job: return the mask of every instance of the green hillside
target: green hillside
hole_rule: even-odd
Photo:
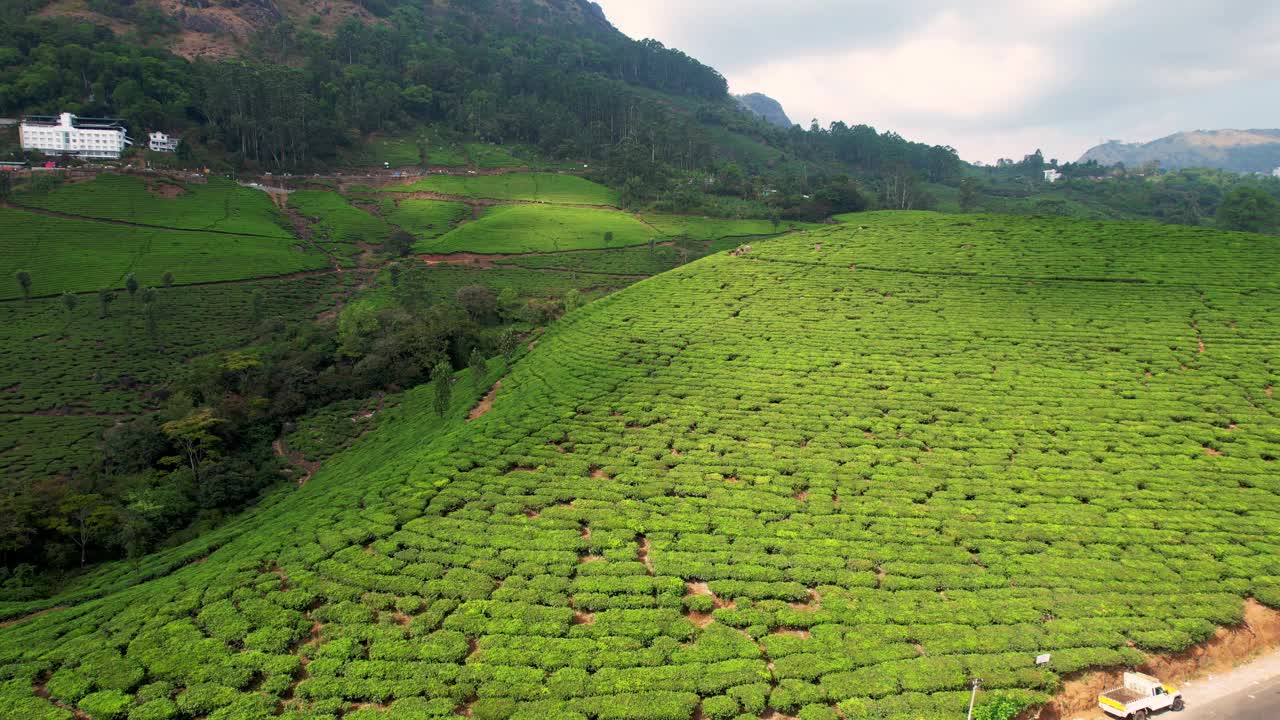
[[[388,192],[428,192],[451,196],[543,203],[617,206],[619,200],[617,193],[601,185],[573,175],[545,173],[507,173],[509,174],[471,176],[443,175],[429,176],[407,185],[398,185],[385,188]]]
[[[211,178],[204,182],[181,183],[167,178],[152,176],[145,179],[125,175],[103,174],[87,182],[63,185],[47,192],[23,192],[15,198],[16,204],[90,218],[119,221],[149,226],[284,238],[291,238],[285,219],[262,190],[243,187],[222,178]]]
[[[42,215],[28,211],[0,208],[0,268],[5,269],[6,282],[0,286],[0,299],[23,297],[21,287],[11,280],[15,271],[24,270],[32,276],[32,296],[58,295],[64,292],[90,292],[103,288],[122,288],[127,275],[133,273],[143,286],[160,286],[166,273],[171,273],[176,284],[204,283],[285,274],[321,268],[328,264],[324,255],[291,238],[232,235],[154,227],[135,227]]]
[[[420,243],[415,247],[424,252],[519,253],[593,249],[631,246],[644,244],[660,233],[628,213],[584,208],[537,205],[506,205],[490,208],[479,220],[461,226],[433,242]]]
[[[431,388],[409,391],[374,431],[328,462],[304,488],[278,492],[237,521],[191,544],[87,577],[66,597],[0,606],[6,616],[68,604],[0,630],[0,718],[70,719],[76,706],[97,717],[397,720],[465,715],[493,720],[677,720],[763,716],[768,708],[804,718],[956,718],[964,712],[970,676],[1021,703],[1036,703],[1078,668],[1138,663],[1144,651],[1179,650],[1241,620],[1244,596],[1280,607],[1280,486],[1275,479],[1277,286],[1267,273],[1280,249],[1253,236],[1059,220],[873,213],[852,224],[753,244],[750,252],[717,255],[645,281],[567,315],[513,363],[483,416],[466,418],[501,370],[460,373],[443,420],[433,413]]]

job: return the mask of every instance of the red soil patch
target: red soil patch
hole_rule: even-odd
[[[735,603],[731,601],[727,601],[715,595],[709,588],[708,584],[704,582],[686,582],[687,596],[703,595],[711,598],[716,609],[731,609],[735,607]]]
[[[168,199],[173,199],[181,196],[186,193],[185,189],[176,183],[166,182],[155,180],[149,180],[144,184],[149,193],[158,197]]]
[[[1180,653],[1169,655],[1146,655],[1146,661],[1137,668],[1175,686],[1201,675],[1224,672],[1259,654],[1280,647],[1280,611],[1270,609],[1249,598],[1245,602],[1243,626],[1218,629],[1210,640]],[[1105,718],[1097,709],[1097,695],[1107,689],[1121,685],[1123,669],[1081,673],[1066,678],[1061,692],[1039,711],[1024,715],[1025,720],[1060,720],[1064,718]]]
[[[735,476],[730,476],[725,478],[725,482],[728,484],[735,485],[740,483],[740,479]]]
[[[793,636],[805,639],[811,638],[811,632],[807,630],[797,629],[780,628],[774,631],[774,634],[787,635]]]
[[[638,559],[643,563],[647,570],[647,574],[651,576],[654,575],[654,568],[650,559],[651,545],[649,538],[646,536],[641,536],[637,552]]]
[[[65,609],[67,606],[56,606],[47,609],[9,620],[4,622],[0,622],[0,630],[25,621],[30,620],[55,611]]]
[[[807,491],[802,491],[793,496],[797,500],[803,502],[807,501],[808,497]]]
[[[696,626],[701,629],[704,629],[714,622],[714,618],[711,614],[692,611],[686,612],[686,617]]]
[[[1224,456],[1222,452],[1211,447],[1204,447],[1203,449],[1205,454],[1212,457],[1217,457]]]
[[[590,475],[591,478],[596,479],[612,479],[612,477],[599,468],[592,468]]]
[[[468,422],[474,421],[491,410],[494,398],[497,392],[501,387],[501,382],[499,379],[479,402],[470,412],[467,419]]]
[[[506,256],[490,255],[484,255],[461,252],[448,254],[429,254],[416,256],[430,266],[445,264],[461,265],[488,269],[496,267],[495,259]]]
[[[595,622],[595,614],[579,611],[575,611],[573,620],[573,624],[582,625],[593,625]]]
[[[585,564],[595,562],[600,562],[605,560],[605,556],[595,555],[584,555],[579,558],[580,563]]]
[[[1267,385],[1264,390],[1265,393],[1269,398],[1273,397],[1273,386]]]
[[[517,466],[508,470],[507,474],[518,473],[533,473],[537,471],[536,468],[527,466]]]
[[[540,517],[540,513],[535,510],[529,509],[524,512],[527,518],[534,519]]]

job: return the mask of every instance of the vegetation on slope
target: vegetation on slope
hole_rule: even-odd
[[[596,183],[571,175],[544,173],[509,173],[500,175],[472,176],[443,175],[429,176],[406,185],[394,185],[385,189],[389,192],[429,192],[454,196],[543,203],[618,206],[618,193]]]
[[[28,211],[0,208],[0,267],[7,269],[5,282],[0,285],[0,299],[24,297],[24,289],[11,278],[19,270],[29,273],[31,297],[60,295],[65,292],[86,293],[105,288],[121,289],[131,273],[141,285],[156,287],[165,284],[165,276],[170,274],[172,285],[236,280],[313,270],[327,265],[327,260],[320,252],[304,250],[299,241],[289,238],[267,238],[159,228],[142,228],[47,216]],[[86,305],[97,301],[91,297],[85,297]]]
[[[488,412],[468,422],[467,412],[495,381],[498,363],[407,394],[391,420],[333,459],[301,490],[276,496],[219,535],[217,547],[173,551],[145,563],[153,574],[193,555],[202,561],[128,589],[109,574],[78,593],[104,596],[0,629],[4,707],[25,717],[68,717],[54,703],[89,708],[113,701],[132,711],[217,717],[384,718],[449,716],[459,708],[477,718],[681,719],[781,711],[814,718],[955,717],[965,708],[972,675],[1022,704],[1037,702],[1078,668],[1138,662],[1141,650],[1175,650],[1210,637],[1215,625],[1241,622],[1244,595],[1280,606],[1276,537],[1280,490],[1272,473],[1277,425],[1270,349],[1278,288],[1266,272],[1279,249],[1254,237],[1203,232],[1162,242],[1162,228],[1030,219],[895,214],[752,245],[751,252],[706,258],[570,313],[507,372]],[[1065,235],[1078,259],[1038,252]],[[447,387],[452,393],[442,418],[431,407]],[[941,251],[933,258],[923,240],[936,236]],[[1034,665],[1037,652],[1053,652],[1049,666]],[[954,271],[954,255],[975,252]]]
[[[506,205],[492,207],[478,220],[461,226],[433,242],[418,244],[417,249],[427,252],[520,253],[592,249],[644,245],[660,233],[629,214],[615,211],[538,205]]]
[[[46,191],[34,190],[19,193],[14,199],[15,204],[95,219],[112,220],[156,227],[211,231],[238,235],[291,238],[285,218],[263,191],[238,185],[226,179],[214,177],[201,182],[181,183],[162,176],[141,177],[106,173],[87,181],[62,185]]]

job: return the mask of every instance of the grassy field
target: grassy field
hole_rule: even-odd
[[[998,694],[1028,705],[1043,701],[1070,674],[1089,667],[1137,665],[1146,653],[1178,651],[1242,620],[1245,596],[1280,607],[1280,482],[1275,475],[1280,399],[1275,398],[1279,246],[1265,238],[1155,226],[917,213],[861,215],[854,224],[766,241],[742,256],[716,255],[645,281],[567,315],[510,367],[486,414],[468,423],[467,414],[500,373],[459,374],[445,418],[432,412],[430,387],[410,391],[373,431],[330,460],[304,488],[282,493],[201,541],[89,576],[68,596],[0,607],[6,616],[58,604],[72,605],[0,630],[0,705],[14,718],[69,718],[36,692],[90,710],[109,702],[157,716],[331,718],[470,717],[495,719],[691,720],[781,713],[806,718],[949,720],[964,716],[970,677],[983,677],[980,705]]]
[[[633,283],[634,279],[556,271],[533,271],[516,267],[485,269],[454,265],[442,264],[429,267],[429,286],[434,297],[438,300],[452,298],[457,291],[467,285],[485,285],[497,293],[506,288],[512,288],[520,297],[542,300],[561,298],[568,289],[576,289],[585,294],[594,296],[617,291]]]
[[[656,235],[653,229],[638,221],[630,214],[615,211],[541,205],[505,205],[491,207],[479,220],[463,225],[435,241],[417,244],[416,249],[422,252],[450,253],[454,252],[499,253],[549,252],[613,247],[617,248],[645,244]],[[612,240],[606,242],[605,233],[612,233]]]
[[[286,221],[265,192],[240,186],[223,178],[209,178],[207,183],[180,183],[163,178],[150,177],[145,180],[131,176],[103,174],[90,181],[66,184],[47,192],[19,192],[14,199],[17,204],[92,218],[121,221],[159,227],[214,231],[226,233],[291,238]]]
[[[421,156],[416,142],[409,138],[397,138],[377,137],[344,154],[343,162],[350,165],[365,167],[374,166],[380,167],[387,163],[393,168],[417,166],[421,163]]]
[[[313,237],[324,249],[337,255],[350,256],[359,252],[359,243],[379,245],[392,233],[388,223],[376,215],[353,206],[339,194],[320,190],[301,190],[289,194],[289,207],[310,220]]]
[[[646,247],[636,247],[606,250],[594,250],[514,257],[498,260],[499,264],[532,269],[566,269],[579,272],[636,275],[654,275],[672,269],[681,263],[679,254],[673,247],[657,246],[651,250]]]
[[[754,219],[729,219],[663,214],[645,214],[643,220],[668,236],[684,235],[697,240],[716,240],[733,237],[753,237],[774,235],[800,229],[814,229],[822,226],[816,224],[785,220],[781,220],[776,227],[770,220]]]
[[[426,177],[411,184],[384,188],[389,192],[408,192],[423,191],[455,196],[548,203],[616,206],[618,202],[617,192],[577,176],[546,173],[509,173],[500,175],[456,176],[441,175]]]
[[[14,278],[15,271],[26,270],[32,277],[32,294],[39,297],[67,292],[87,292],[106,287],[122,288],[127,273],[133,272],[143,286],[159,286],[166,271],[173,274],[175,284],[233,280],[276,275],[326,267],[327,261],[320,253],[302,250],[301,241],[294,240],[133,227],[92,221],[57,218],[0,207],[0,300],[21,297],[21,288]]]
[[[441,201],[409,199],[398,199],[384,198],[379,203],[384,218],[390,223],[412,234],[421,241],[434,239],[447,232],[460,221],[471,216],[471,209],[465,204]]]
[[[277,317],[290,324],[305,321],[333,304],[329,296],[341,286],[335,274],[287,280],[271,280],[202,287],[177,287],[158,291],[156,336],[148,335],[141,299],[130,301],[125,293],[112,304],[107,318],[100,319],[95,296],[82,296],[78,307],[69,312],[60,298],[0,303],[0,446],[0,473],[10,480],[27,482],[50,477],[82,465],[94,447],[98,431],[119,419],[155,409],[162,403],[154,391],[165,386],[190,358],[252,342],[259,321],[252,317],[252,294],[260,291],[264,298],[264,317]]]
[[[491,168],[516,167],[524,164],[520,159],[513,156],[506,150],[498,146],[480,143],[469,143],[464,146],[472,164],[479,168]]]

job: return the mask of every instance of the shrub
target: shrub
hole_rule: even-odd
[[[181,714],[175,702],[167,698],[158,698],[144,703],[133,708],[128,715],[128,720],[172,720]]]
[[[200,683],[187,687],[176,699],[177,705],[183,712],[194,715],[208,714],[218,709],[232,704],[239,697],[239,693],[233,688],[211,683]]]
[[[736,716],[739,710],[739,705],[737,701],[731,697],[720,695],[722,696],[714,696],[703,700],[702,705],[703,715],[711,720],[728,720]]]
[[[1026,707],[1027,703],[1011,696],[998,693],[994,693],[975,706],[974,711],[974,720],[1012,720]]]
[[[94,681],[79,670],[64,666],[52,675],[44,687],[52,697],[64,702],[74,704],[87,695],[94,689]]]
[[[798,716],[799,720],[840,720],[840,716],[830,706],[815,704],[806,706],[800,710]]]
[[[90,694],[79,701],[78,707],[83,710],[94,720],[124,720],[130,708],[133,704],[133,697],[119,690],[105,690]]]

